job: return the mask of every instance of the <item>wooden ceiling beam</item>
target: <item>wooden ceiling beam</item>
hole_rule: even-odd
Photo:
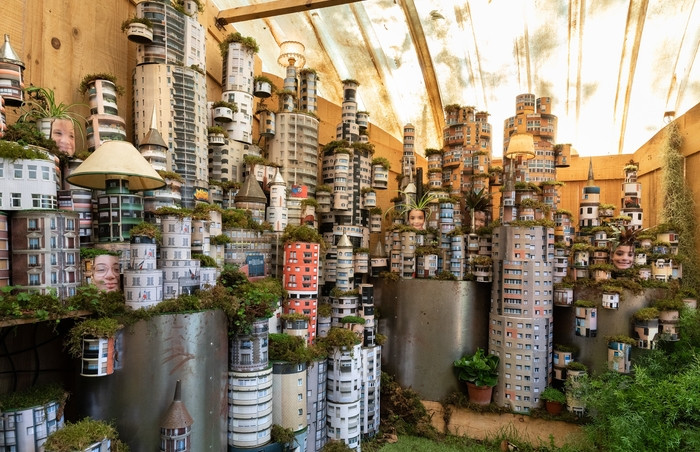
[[[227,24],[282,15],[289,14],[357,2],[363,0],[274,0],[263,3],[240,6],[227,9],[221,10],[217,17],[217,22],[222,25]]]

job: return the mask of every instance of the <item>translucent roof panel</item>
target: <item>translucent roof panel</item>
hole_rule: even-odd
[[[343,78],[359,80],[359,108],[370,113],[370,121],[400,139],[403,123],[416,125],[416,149],[441,146],[442,107],[449,104],[470,105],[490,113],[494,155],[501,155],[503,120],[515,114],[515,95],[527,92],[552,98],[552,112],[559,117],[557,143],[572,143],[581,155],[632,153],[664,125],[668,117],[679,116],[700,101],[700,63],[697,56],[700,45],[700,7],[692,0],[599,0],[566,2],[550,0],[368,0],[337,6],[235,23],[227,27],[257,39],[264,71],[283,76],[283,68],[277,64],[280,42],[295,39],[306,46],[306,67],[314,68],[320,76],[320,95],[340,104]],[[240,0],[212,0],[220,10],[242,5]]]

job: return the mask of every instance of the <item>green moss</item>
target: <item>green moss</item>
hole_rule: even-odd
[[[585,300],[577,300],[574,302],[574,306],[578,307],[587,308],[595,308],[597,305],[597,303],[593,301]]]
[[[216,268],[217,266],[216,260],[210,256],[209,256],[202,254],[192,254],[192,259],[198,259],[200,262],[200,266],[203,267]]]
[[[0,140],[0,158],[13,162],[17,160],[50,160],[49,154],[33,148],[24,146],[18,143],[10,141]]]
[[[227,133],[226,132],[222,127],[218,126],[212,126],[207,128],[207,133],[210,135],[224,135]]]
[[[692,191],[688,185],[685,173],[685,159],[681,151],[682,137],[678,129],[677,122],[673,122],[666,127],[666,139],[662,152],[662,193],[663,199],[661,211],[662,222],[675,226],[680,236],[678,255],[685,258],[682,287],[700,291],[700,260],[697,253],[697,219],[695,213],[695,202]]]
[[[220,50],[223,58],[226,58],[228,53],[228,45],[231,43],[241,43],[242,46],[248,49],[254,53],[259,53],[259,47],[257,43],[254,38],[250,37],[245,37],[238,32],[228,35],[220,44]]]
[[[0,410],[4,412],[24,410],[31,407],[44,405],[51,402],[57,402],[62,405],[66,400],[69,394],[59,385],[53,383],[48,385],[38,385],[24,390],[0,395]]]
[[[357,324],[364,325],[366,321],[363,317],[349,315],[342,318],[341,318],[340,322],[344,324],[349,324],[347,323],[353,324]]]
[[[612,336],[606,336],[605,338],[608,343],[615,342],[623,343],[626,344],[630,345],[634,345],[638,342],[636,340],[628,336],[624,335],[614,335]]]
[[[90,83],[99,80],[107,80],[115,85],[115,90],[118,95],[123,95],[125,92],[125,88],[117,83],[117,78],[114,74],[108,73],[92,73],[84,76],[81,81],[78,90],[83,95],[87,93]],[[148,18],[133,18],[132,19],[128,19],[122,23],[122,32],[126,29],[124,25],[127,22],[132,23],[136,22],[145,24],[150,28],[152,28],[153,24]]]
[[[331,328],[326,337],[322,338],[318,338],[318,344],[326,350],[328,355],[336,348],[340,349],[351,350],[353,347],[361,342],[360,338],[355,333],[348,329],[342,328]]]
[[[112,440],[112,451],[128,451],[128,447],[118,440],[118,434],[114,426],[104,422],[87,418],[75,423],[67,422],[64,428],[60,429],[49,435],[44,446],[45,452],[68,452],[81,451],[93,444],[108,439]]]
[[[123,326],[118,320],[108,317],[87,319],[79,322],[70,330],[66,340],[66,347],[69,353],[75,357],[80,357],[82,354],[82,341],[84,336],[91,336],[99,338],[106,338],[113,337]]]
[[[222,100],[218,100],[220,101],[216,101],[212,104],[212,108],[227,108],[231,109],[234,113],[238,111],[237,105],[235,103]]]
[[[654,307],[647,307],[639,310],[633,314],[633,319],[636,321],[647,321],[655,319],[658,319],[659,315],[659,310]]]
[[[377,157],[373,158],[371,163],[374,167],[374,165],[378,165],[382,166],[385,170],[389,170],[391,166],[387,158],[381,157]]]
[[[129,231],[130,237],[143,236],[148,237],[155,240],[159,243],[161,242],[162,234],[160,226],[152,223],[146,222],[142,222],[132,227]]]

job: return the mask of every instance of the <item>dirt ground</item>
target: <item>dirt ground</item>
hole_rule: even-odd
[[[457,408],[453,408],[448,426],[445,426],[444,415],[444,409],[439,402],[423,401],[424,406],[432,416],[432,424],[438,431],[460,436],[466,436],[476,439],[492,438],[504,432],[508,432],[516,438],[534,445],[542,443],[549,444],[551,434],[556,446],[560,447],[566,443],[576,443],[576,437],[582,434],[580,426],[566,422],[545,420],[517,414],[505,414],[479,413]]]

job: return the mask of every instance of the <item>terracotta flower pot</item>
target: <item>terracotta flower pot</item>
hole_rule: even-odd
[[[559,402],[553,401],[546,401],[545,403],[546,411],[550,414],[554,415],[558,415],[562,412],[563,408],[563,404]]]
[[[493,390],[493,386],[478,386],[471,382],[467,382],[467,386],[469,398],[470,402],[480,405],[488,405],[491,403],[491,399]]]

